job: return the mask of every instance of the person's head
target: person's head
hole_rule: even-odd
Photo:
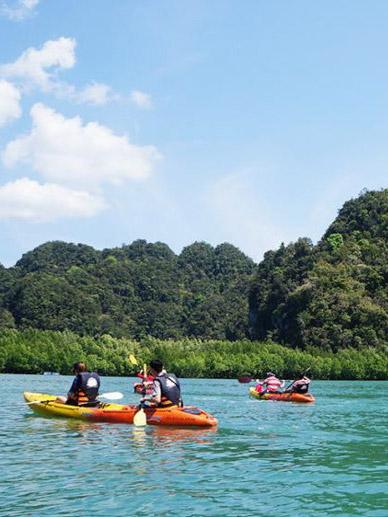
[[[267,377],[276,376],[273,372],[269,371],[269,373],[268,371],[266,375]]]
[[[85,363],[81,362],[77,362],[73,364],[73,373],[76,374],[80,373],[85,372],[87,371],[87,367]]]
[[[150,361],[149,365],[151,372],[152,375],[158,375],[163,369],[163,362],[158,359],[154,359]]]

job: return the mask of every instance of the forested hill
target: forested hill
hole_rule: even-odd
[[[311,345],[335,351],[345,347],[381,346],[388,344],[388,291],[387,287],[388,273],[388,189],[380,191],[365,192],[356,199],[346,202],[335,220],[330,226],[319,243],[314,247],[309,239],[301,239],[287,246],[282,245],[277,251],[269,251],[257,268],[250,293],[250,321],[252,337],[259,339],[270,336],[276,341],[301,348]]]
[[[317,246],[305,238],[266,254],[259,266],[233,246],[226,243],[215,247],[203,242],[197,242],[185,248],[178,256],[165,244],[139,240],[121,247],[99,251],[85,245],[60,242],[48,242],[25,254],[13,268],[0,267],[0,328],[10,327],[55,330],[71,330],[82,335],[98,336],[105,334],[136,339],[151,335],[159,339],[190,337],[233,340],[270,338],[283,344],[301,348],[312,345],[331,350],[347,347],[382,346],[387,343],[388,316],[387,267],[388,189],[364,194],[346,203]]]
[[[59,242],[49,242],[23,255],[14,268],[0,270],[0,282],[1,326],[30,327],[49,330],[71,330],[84,335],[96,335],[109,334],[115,337],[122,336],[139,339],[147,335],[162,338],[174,338],[189,336],[234,340],[246,337],[248,330],[248,285],[256,264],[231,244],[222,244],[214,248],[209,244],[197,242],[185,248],[178,257],[166,244],[138,240],[129,245],[98,251],[89,246]]]

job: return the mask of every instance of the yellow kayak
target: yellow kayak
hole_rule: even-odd
[[[55,416],[99,422],[124,423],[132,424],[134,417],[138,410],[138,405],[123,405],[112,403],[99,403],[97,407],[74,406],[64,404],[56,401],[57,396],[39,393],[24,392],[24,398],[34,412],[43,416]],[[206,412],[194,406],[173,406],[164,408],[144,408],[148,425],[164,425],[184,427],[213,427],[217,425],[217,419]]]

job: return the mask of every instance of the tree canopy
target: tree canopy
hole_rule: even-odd
[[[346,202],[335,220],[330,226],[319,243],[315,246],[305,238],[286,246],[282,245],[277,251],[267,253],[257,269],[250,292],[250,315],[251,337],[261,339],[271,337],[281,343],[304,348],[311,345],[334,351],[348,347],[368,347],[385,346],[388,341],[388,294],[387,290],[388,268],[388,189],[375,192],[364,192],[356,199]]]

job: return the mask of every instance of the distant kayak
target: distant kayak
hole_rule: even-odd
[[[57,396],[39,393],[24,392],[24,399],[34,413],[48,417],[63,417],[98,422],[108,422],[115,423],[132,424],[134,416],[138,410],[138,405],[123,405],[111,403],[99,403],[98,407],[73,406],[56,402]],[[173,406],[166,408],[145,408],[147,424],[156,425],[163,425],[185,427],[213,427],[217,425],[217,419],[199,408],[192,406],[185,406],[183,407]]]
[[[238,378],[238,382],[241,383],[250,383],[252,381],[252,377],[248,376],[242,376]]]
[[[306,403],[310,403],[315,402],[315,398],[309,393],[305,394],[293,393],[266,393],[262,395],[256,391],[255,387],[251,387],[249,390],[249,395],[260,400],[270,400],[287,402]]]

